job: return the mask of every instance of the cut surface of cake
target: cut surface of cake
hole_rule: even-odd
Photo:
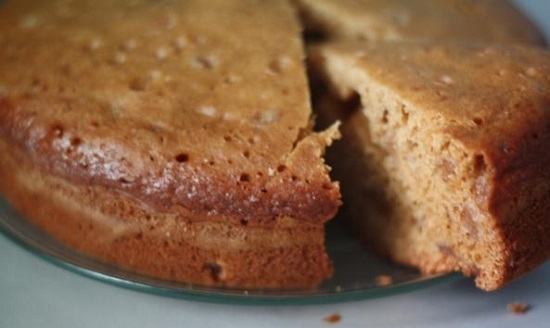
[[[291,288],[317,285],[331,275],[332,268],[324,247],[324,223],[335,214],[340,203],[339,185],[331,181],[321,155],[337,134],[336,129],[313,133],[300,27],[293,7],[287,1],[97,1],[63,2],[39,1],[5,1],[0,8],[0,191],[22,214],[64,243],[95,258],[153,276],[202,285]]]
[[[321,34],[325,37],[334,38],[373,40],[416,41],[436,40],[444,42],[455,41],[545,45],[545,38],[538,28],[510,2],[506,0],[341,0],[295,0],[301,9],[306,28],[315,34]]]
[[[493,290],[533,269],[550,257],[550,174],[548,170],[550,159],[550,54],[539,48],[507,46],[449,45],[429,43],[381,42],[336,42],[314,47],[311,61],[316,71],[345,103],[337,103],[321,91],[316,106],[325,118],[342,120],[342,137],[345,142],[338,142],[329,151],[336,178],[342,181],[345,217],[351,220],[363,238],[381,252],[402,263],[415,266],[426,272],[442,272],[458,270],[475,277],[477,285],[486,290]]]

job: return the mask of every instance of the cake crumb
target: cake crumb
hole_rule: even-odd
[[[334,313],[324,318],[323,320],[328,323],[332,324],[340,322],[342,318],[340,314],[338,313]]]
[[[281,73],[292,66],[292,61],[289,57],[285,55],[282,55],[272,60],[267,69],[267,73],[271,75],[277,75]]]
[[[177,21],[176,17],[173,13],[169,13],[166,17],[164,24],[164,27],[169,30],[173,29],[176,25]]]
[[[168,56],[168,50],[166,48],[162,47],[161,47],[157,49],[155,53],[155,57],[159,60],[163,60],[167,58]]]
[[[189,63],[191,67],[198,69],[205,69],[209,70],[215,68],[218,62],[218,58],[214,55],[206,55],[202,56],[198,56],[191,59]]]
[[[497,73],[498,76],[503,76],[507,74],[507,71],[503,69],[500,69]]]
[[[93,38],[89,43],[87,48],[89,49],[87,50],[95,50],[99,49],[102,45],[102,40],[99,38]]]
[[[445,84],[452,84],[454,82],[452,78],[453,77],[451,77],[447,75],[444,75],[440,77],[440,81],[444,83]]]
[[[180,36],[176,38],[173,44],[176,49],[176,50],[180,51],[184,49],[187,45],[188,43],[188,39],[184,36]]]
[[[149,72],[149,77],[151,81],[156,82],[160,80],[163,76],[163,73],[159,70],[154,69]]]
[[[129,51],[134,50],[137,46],[137,41],[133,38],[128,38],[123,42],[122,47],[124,50]]]
[[[127,59],[127,55],[121,52],[116,52],[118,53],[115,53],[113,60],[114,63],[120,65],[125,63]]]
[[[375,284],[378,286],[387,286],[392,284],[393,282],[393,280],[391,276],[387,275],[378,275],[375,279]]]
[[[537,70],[535,68],[531,67],[529,67],[526,71],[526,73],[527,75],[532,77],[536,75],[537,74]]]
[[[279,116],[278,112],[276,110],[270,109],[266,109],[261,111],[255,115],[254,119],[258,125],[266,125],[274,123],[278,120]]]
[[[19,27],[24,29],[28,29],[36,27],[38,23],[38,19],[36,16],[32,15],[29,15],[22,18],[19,23]]]
[[[209,106],[202,106],[198,108],[198,112],[203,115],[208,117],[212,117],[216,116],[217,110],[215,107]]]
[[[529,304],[521,302],[512,302],[507,305],[507,309],[510,313],[518,315],[522,315],[529,311],[531,307]]]

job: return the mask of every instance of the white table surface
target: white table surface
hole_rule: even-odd
[[[45,261],[23,249],[0,234],[0,328],[39,327],[44,328],[85,327],[237,327],[241,328],[256,327],[444,327],[550,327],[550,262],[523,278],[494,293],[478,291],[468,279],[433,286],[412,292],[375,299],[335,304],[308,306],[248,306],[226,305],[193,302],[147,294],[110,285],[75,274]],[[550,0],[516,0],[545,30],[550,37]],[[531,310],[523,315],[515,315],[507,312],[507,303],[519,301],[532,305]],[[341,320],[332,325],[322,319],[334,313],[341,314]]]

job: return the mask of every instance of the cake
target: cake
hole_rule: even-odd
[[[417,267],[426,273],[460,271],[475,277],[479,287],[491,291],[532,269],[550,256],[546,235],[550,232],[549,173],[544,170],[550,159],[543,151],[548,143],[548,53],[538,48],[546,43],[536,27],[507,1],[372,1],[140,0],[124,1],[102,0],[56,1],[6,0],[0,7],[0,194],[28,220],[60,242],[88,257],[131,272],[192,285],[238,288],[305,288],[316,286],[331,276],[333,269],[325,248],[325,223],[335,215],[341,205],[339,179],[343,184],[345,203],[342,215],[370,245],[396,262]],[[303,28],[323,39],[311,48],[313,80],[306,77]],[[338,120],[344,136],[326,157],[336,167],[333,180],[324,159],[325,150],[339,135]],[[315,129],[308,84],[313,85],[315,107],[326,126]],[[325,90],[327,83],[337,96]]]
[[[336,178],[342,182],[345,218],[349,220],[359,234],[379,252],[400,263],[417,267],[426,273],[460,271],[475,277],[476,285],[485,290],[494,290],[524,274],[550,258],[550,182],[548,145],[550,141],[550,53],[542,48],[504,45],[457,44],[434,42],[375,42],[341,41],[320,45],[312,50],[311,60],[314,71],[325,81],[340,100],[330,96],[325,89],[317,90],[316,107],[325,120],[342,119],[342,142],[338,142],[329,151]]]
[[[324,245],[324,223],[334,215],[341,202],[338,184],[331,181],[322,157],[326,146],[338,135],[335,127],[318,133],[312,131],[312,117],[305,71],[301,29],[294,7],[286,1],[111,1],[107,0],[63,2],[21,0],[3,2],[0,12],[0,191],[16,209],[36,225],[66,245],[103,262],[154,277],[199,285],[251,288],[297,288],[317,285],[333,273]]]
[[[309,33],[323,38],[338,39],[409,41],[467,42],[537,45],[542,46],[546,44],[544,36],[537,27],[509,1],[505,0],[345,0],[295,0],[300,8],[304,23]]]

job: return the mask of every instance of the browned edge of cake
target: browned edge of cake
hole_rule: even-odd
[[[245,224],[237,218],[208,215],[198,215],[180,206],[160,211],[122,192],[99,185],[90,185],[74,183],[41,170],[22,153],[2,140],[0,144],[2,155],[0,162],[0,189],[4,197],[29,220],[62,243],[97,260],[148,276],[189,284],[246,288],[299,288],[316,286],[332,273],[331,262],[325,251],[323,224],[283,216],[269,222],[251,219]]]

